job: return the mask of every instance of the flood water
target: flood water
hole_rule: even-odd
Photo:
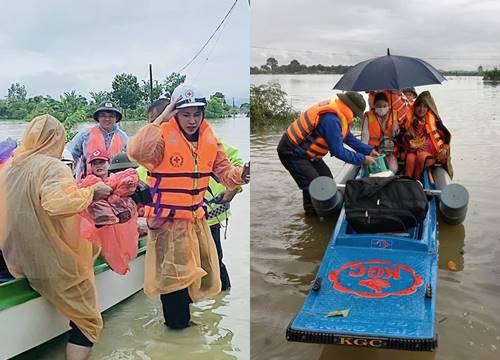
[[[115,360],[212,359],[248,359],[250,351],[249,306],[250,287],[249,270],[250,243],[249,238],[249,210],[250,192],[247,186],[231,203],[232,215],[229,221],[227,240],[222,240],[224,260],[231,278],[232,287],[230,291],[223,292],[213,299],[206,300],[192,305],[191,309],[192,319],[198,326],[193,326],[181,331],[171,331],[164,327],[160,299],[149,299],[142,291],[103,313],[104,327],[99,343],[95,345],[91,359]],[[245,160],[249,160],[249,118],[236,118],[234,119],[210,120],[217,134],[224,141],[238,148],[240,157]],[[16,360],[63,360],[66,338],[64,335],[33,350],[16,357]],[[10,137],[19,140],[27,123],[22,122],[0,121],[0,140]],[[128,134],[134,134],[143,123],[134,122],[121,124]],[[90,122],[81,127],[91,126]]]
[[[335,223],[303,217],[301,192],[278,159],[276,147],[285,128],[271,127],[252,131],[251,138],[252,171],[251,228],[251,359],[306,359],[310,360],[353,359],[498,359],[500,355],[500,192],[500,162],[496,159],[500,153],[500,87],[484,84],[480,77],[451,77],[444,84],[417,88],[418,92],[429,89],[434,96],[441,117],[452,134],[452,158],[455,176],[453,180],[467,187],[470,197],[467,217],[463,225],[451,226],[440,223],[439,242],[439,269],[437,295],[437,329],[439,346],[435,353],[421,353],[296,343],[288,343],[285,339],[285,331],[292,318],[300,309],[317,271]],[[335,75],[254,75],[251,82],[258,85],[270,81],[279,81],[295,109],[302,110],[317,102],[335,96],[331,89],[341,76]],[[335,175],[342,163],[334,158],[325,159]]]

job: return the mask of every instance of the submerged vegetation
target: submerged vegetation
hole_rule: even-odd
[[[116,75],[111,85],[112,91],[102,91],[90,92],[90,100],[73,90],[65,92],[56,99],[49,96],[40,96],[28,97],[26,87],[18,82],[10,85],[6,99],[0,99],[0,119],[19,120],[29,121],[36,116],[44,114],[49,114],[55,117],[63,123],[70,139],[73,135],[73,128],[76,123],[91,120],[94,112],[101,102],[108,101],[113,101],[121,108],[124,120],[147,120],[147,109],[151,100],[163,97],[169,98],[174,89],[185,81],[186,76],[176,73],[167,76],[163,82],[153,84],[152,91],[149,81],[143,81],[141,85],[135,75],[125,73]],[[225,95],[219,91],[209,97],[205,114],[206,118],[221,118],[240,113],[248,114],[249,104],[243,104],[238,108],[234,108],[226,102]]]
[[[496,69],[498,68],[493,68],[495,69],[488,71],[484,71],[483,78],[483,80],[492,81],[499,81],[500,83],[500,70]]]
[[[286,92],[282,90],[280,84],[275,82],[261,85],[251,85],[250,90],[250,109],[251,127],[275,124],[286,124],[292,121],[297,116],[297,112],[288,104],[286,97],[287,96]]]

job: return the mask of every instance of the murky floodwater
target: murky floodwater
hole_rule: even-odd
[[[248,359],[250,350],[249,337],[249,298],[250,294],[249,273],[249,190],[247,187],[242,193],[237,195],[231,204],[233,215],[229,222],[227,240],[222,240],[224,252],[224,261],[230,274],[232,286],[231,290],[220,294],[215,298],[192,305],[192,321],[199,324],[182,331],[170,331],[164,325],[159,299],[149,299],[142,291],[107,311],[103,315],[105,324],[101,339],[94,349],[91,359],[118,360],[208,359]],[[249,159],[249,118],[236,118],[210,121],[219,136],[225,141],[238,148],[243,159]],[[54,340],[16,358],[17,359],[55,360],[64,359],[65,335]],[[0,122],[0,140],[10,136],[19,140],[27,123],[21,122]],[[137,122],[122,123],[122,127],[130,134],[135,133],[142,124]]]
[[[500,226],[500,162],[496,159],[500,153],[500,87],[483,84],[480,78],[451,77],[445,84],[417,88],[417,91],[430,90],[436,101],[440,114],[452,135],[452,153],[455,176],[454,181],[462,184],[469,190],[470,200],[467,217],[463,225],[453,226],[440,223],[439,272],[437,295],[437,327],[439,346],[436,353],[414,353],[389,350],[379,350],[296,343],[288,343],[285,339],[285,329],[292,318],[301,307],[317,271],[334,224],[303,217],[301,193],[289,174],[280,163],[275,149],[284,129],[276,130],[256,130],[251,135],[251,149],[253,168],[251,208],[251,349],[252,359],[451,359],[498,359],[500,355]],[[332,89],[340,75],[312,75],[286,76],[252,76],[252,83],[257,84],[278,80],[296,109],[302,110],[316,102],[334,96]],[[340,169],[342,163],[330,157],[327,161],[334,173]],[[456,264],[456,271],[449,270],[447,265],[450,260]]]

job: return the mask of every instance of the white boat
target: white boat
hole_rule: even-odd
[[[43,298],[30,287],[26,279],[16,279],[0,284],[0,359],[8,359],[33,348],[64,333],[70,329],[68,320],[60,314]],[[98,301],[101,312],[106,310],[119,303],[142,289],[144,281],[145,239],[141,239],[137,258],[130,262],[130,271],[125,275],[120,275],[112,271],[107,264],[100,261],[96,262],[95,269]]]

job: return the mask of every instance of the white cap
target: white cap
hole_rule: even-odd
[[[72,154],[68,149],[64,149],[61,159],[61,161],[66,162],[68,162],[73,163],[74,161],[73,155]]]
[[[182,84],[177,87],[174,90],[171,97],[173,99],[177,97],[180,97],[176,104],[176,109],[184,108],[188,107],[201,106],[205,107],[207,104],[206,100],[203,94],[195,87],[191,85],[187,84]]]

